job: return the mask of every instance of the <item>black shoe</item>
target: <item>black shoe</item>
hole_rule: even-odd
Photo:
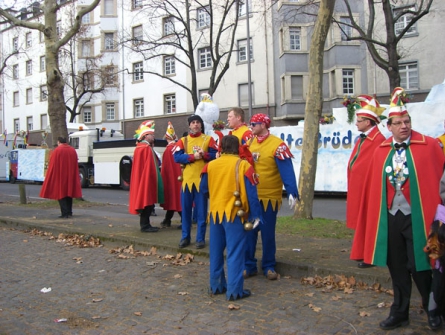
[[[367,268],[374,267],[374,265],[363,262],[359,262],[357,266],[359,267],[357,268]]]
[[[184,248],[188,246],[189,244],[190,246],[190,240],[188,239],[182,239],[179,244],[179,248]]]
[[[394,316],[389,316],[386,320],[382,321],[379,325],[381,329],[386,330],[390,330],[394,329],[398,327],[405,326],[409,324],[409,319],[404,319],[398,318]]]
[[[171,220],[165,219],[161,222],[161,227],[164,228],[171,227]]]
[[[196,249],[201,249],[205,248],[205,242],[203,241],[199,242],[196,242],[195,247],[196,245]]]
[[[440,316],[433,315],[429,315],[428,318],[428,323],[430,327],[432,330],[436,330],[440,328],[442,325],[442,321]]]
[[[156,227],[150,226],[152,227],[148,227],[141,229],[141,232],[158,232],[159,229],[160,228]]]
[[[243,290],[243,291],[242,295],[236,298],[235,298],[232,296],[227,300],[232,301],[240,299],[246,298],[250,296],[251,296],[251,291],[247,289]]]

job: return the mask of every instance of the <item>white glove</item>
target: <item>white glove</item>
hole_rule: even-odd
[[[253,229],[254,229],[259,225],[260,221],[260,220],[258,217],[256,220],[255,218],[253,225]]]
[[[289,203],[290,209],[294,209],[297,200],[290,194],[289,197]]]

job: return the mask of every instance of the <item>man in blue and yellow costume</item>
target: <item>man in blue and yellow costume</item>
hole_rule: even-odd
[[[222,154],[219,158],[207,164],[202,171],[200,187],[200,191],[204,197],[204,201],[210,200],[209,211],[210,235],[210,290],[212,294],[221,294],[226,293],[227,300],[234,300],[248,297],[252,292],[243,288],[244,280],[243,275],[245,251],[245,240],[247,233],[244,227],[246,223],[246,230],[254,221],[257,225],[260,221],[261,209],[256,188],[257,180],[253,167],[245,160],[239,158],[239,146],[238,137],[231,135],[227,135],[222,138]],[[227,249],[227,281],[224,270],[224,249]],[[201,215],[205,215],[204,206],[198,206]]]
[[[264,275],[270,280],[274,280],[279,277],[275,270],[276,260],[275,256],[276,252],[275,229],[278,210],[281,208],[283,183],[289,199],[290,208],[294,208],[296,202],[299,198],[295,174],[292,161],[292,155],[287,145],[279,138],[271,134],[269,130],[271,122],[269,116],[262,114],[256,114],[252,116],[250,124],[254,138],[249,143],[249,148],[253,157],[255,172],[259,175],[258,194],[259,199],[262,205],[262,224],[249,232],[246,241],[246,257],[244,275],[245,278],[257,274],[257,260],[255,257],[255,253],[259,230],[261,230],[262,246],[263,251],[262,258],[262,270]]]
[[[162,180],[159,168],[160,161],[153,148],[155,137],[155,122],[150,120],[142,122],[136,132],[135,137],[137,141],[136,147],[134,151],[129,196],[129,212],[132,214],[140,214],[140,228],[142,232],[157,232],[160,228],[154,227],[150,224],[150,216],[153,211],[155,204],[164,202],[164,193]]]
[[[206,207],[200,212],[207,213],[207,202],[201,201],[202,194],[199,192],[200,174],[205,164],[215,158],[218,151],[217,145],[211,136],[205,135],[203,119],[198,115],[193,115],[188,118],[189,128],[189,134],[178,141],[174,150],[174,161],[182,165],[182,176],[179,177],[182,181],[181,197],[182,213],[182,236],[179,244],[179,248],[185,248],[190,244],[191,236],[192,211],[193,203],[197,204],[201,204]],[[196,248],[200,249],[205,247],[206,220],[205,215],[198,215],[197,219]]]

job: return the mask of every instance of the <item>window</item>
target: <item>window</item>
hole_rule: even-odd
[[[348,39],[348,38],[352,37],[352,27],[350,26],[351,22],[351,19],[348,17],[340,17],[341,39],[343,41],[347,41]]]
[[[56,32],[57,36],[59,36],[60,38],[61,34],[61,21],[57,21],[56,26]]]
[[[104,0],[102,1],[103,5],[103,14],[106,15],[115,15],[114,7],[114,0]]]
[[[20,123],[19,119],[15,119],[13,120],[14,124],[14,132],[16,133],[20,131]]]
[[[301,50],[301,29],[299,28],[294,28],[289,28],[289,44],[290,50]]]
[[[82,109],[83,119],[83,123],[91,123],[92,121],[92,114],[91,107],[83,107]]]
[[[246,62],[247,60],[247,40],[245,39],[238,41],[238,61],[241,62]],[[250,60],[253,60],[253,54],[252,39],[250,39]]]
[[[91,40],[82,40],[81,43],[81,57],[90,57],[92,54],[91,49],[92,51],[92,44]]]
[[[115,120],[115,103],[106,103],[105,108],[106,106],[106,120],[109,121]]]
[[[84,73],[79,73],[79,76],[81,80],[82,88],[85,91],[92,89],[94,89],[94,73],[92,72],[82,72]],[[106,83],[106,73],[103,73],[103,76],[102,81],[103,79]]]
[[[239,102],[239,106],[249,106],[248,86],[248,84],[239,84],[238,90]],[[251,86],[251,90],[252,94],[251,95],[252,101],[252,105],[254,105],[254,98],[253,94],[254,90],[254,86],[252,82]]]
[[[210,9],[207,5],[206,7],[202,7],[197,10],[197,14],[198,18],[197,17],[198,24],[198,28],[202,28],[210,26],[210,15],[209,11]]]
[[[294,100],[302,100],[303,98],[303,76],[291,76],[291,99]]]
[[[176,101],[175,94],[164,95],[164,113],[167,114],[171,114],[176,112]]]
[[[27,90],[26,88],[26,104],[31,104],[33,101],[32,92],[32,88],[28,88]]]
[[[44,42],[44,36],[43,32],[40,31],[39,34],[39,41],[40,43]]]
[[[40,117],[40,121],[41,129],[46,129],[48,127],[48,123],[47,118],[48,120],[47,114],[41,114]]]
[[[135,118],[139,117],[143,117],[144,115],[144,102],[143,98],[141,99],[135,99],[134,102],[134,116]]]
[[[26,34],[26,47],[29,48],[32,46],[32,34],[33,33],[29,32],[27,33]]]
[[[138,44],[142,42],[143,40],[143,29],[141,24],[140,26],[132,27],[133,40],[133,44]]]
[[[210,47],[206,47],[198,50],[199,65],[199,69],[204,69],[213,67],[212,66],[212,61]]]
[[[142,81],[143,79],[144,72],[143,71],[143,62],[138,62],[133,64],[133,81]]]
[[[93,12],[89,12],[91,13],[84,14],[82,17],[81,23],[87,25],[85,24],[90,24],[91,20],[90,14]]]
[[[413,14],[406,14],[399,18],[395,24],[394,29],[395,27],[395,34],[398,35],[402,33],[402,32],[405,28],[411,22]],[[414,25],[410,27],[405,34],[406,36],[417,33],[417,28],[415,23]],[[398,15],[402,11],[411,10],[415,11],[416,10],[413,6],[412,8],[408,8],[398,9],[394,10],[394,15]]]
[[[166,36],[167,36],[174,33],[174,22],[172,17],[168,17],[163,19],[163,35]]]
[[[15,107],[19,106],[19,92],[17,91],[15,92],[13,92],[13,106]]]
[[[46,69],[46,63],[45,56],[41,56],[40,59],[40,72],[44,72]]]
[[[18,37],[14,37],[12,43],[12,48],[14,52],[18,51]]]
[[[105,33],[104,36],[104,49],[107,50],[114,50],[115,48],[114,33]]]
[[[47,85],[43,85],[41,86],[40,87],[40,101],[46,101],[48,97],[48,92]]]
[[[141,0],[132,0],[132,9],[142,8],[141,7],[143,6],[143,1]]]
[[[13,66],[13,79],[18,79],[19,77],[19,71],[18,64],[14,65]]]
[[[32,131],[33,129],[33,117],[31,116],[29,117],[27,117],[27,131]]]
[[[175,73],[175,58],[172,56],[165,56],[164,59],[164,75],[174,75]]]
[[[240,1],[239,4],[239,14],[238,12],[239,17],[245,16],[247,12],[247,7],[245,2],[244,1]],[[249,14],[251,11],[250,12],[251,7],[250,2],[249,3]],[[248,0],[251,1],[253,0]]]
[[[344,69],[342,72],[343,92],[343,94],[350,95],[354,94],[354,70],[348,69]]]
[[[414,63],[401,64],[399,65],[400,81],[401,79],[400,85],[406,89],[415,89],[419,88],[418,67],[416,62],[412,62]]]
[[[32,62],[31,60],[27,60],[26,63],[26,75],[28,76],[32,75]]]
[[[108,86],[116,86],[117,84],[117,67],[113,66],[109,66],[105,67],[105,84]]]

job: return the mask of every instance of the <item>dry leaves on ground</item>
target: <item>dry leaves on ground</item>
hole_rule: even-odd
[[[63,243],[70,246],[76,246],[81,248],[85,248],[102,247],[102,245],[99,238],[95,238],[94,236],[88,235],[69,234],[61,233],[55,238],[51,232],[46,232],[35,229],[32,229],[29,233],[36,236],[47,236],[51,240],[55,240],[56,242]]]
[[[178,253],[176,255],[172,255],[168,254],[164,256],[158,255],[156,247],[152,247],[150,251],[141,251],[134,249],[133,245],[129,245],[131,246],[119,247],[109,250],[109,253],[116,254],[118,258],[122,259],[126,259],[133,258],[140,256],[155,256],[160,259],[169,261],[171,265],[177,265],[181,266],[186,265],[190,263],[194,260],[194,255],[190,254],[186,254]]]

